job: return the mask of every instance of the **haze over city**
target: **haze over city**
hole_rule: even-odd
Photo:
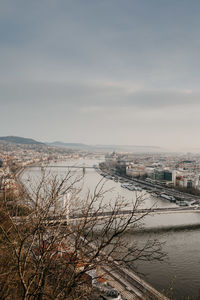
[[[200,143],[198,139],[200,120],[199,60],[200,44],[200,1],[125,0],[105,0],[50,1],[0,0],[0,47],[1,51],[0,62],[0,81],[1,128],[0,135],[14,135],[34,138],[43,141],[61,140],[67,142],[80,142],[90,144],[115,144],[160,146],[166,149],[178,150],[187,149],[195,150],[200,148]]]

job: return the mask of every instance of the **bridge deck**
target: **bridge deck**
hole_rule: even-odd
[[[84,166],[69,165],[47,165],[43,166],[39,165],[31,165],[26,167],[27,168],[37,168],[35,167],[41,168],[45,168],[43,169],[50,168],[71,168],[84,169],[82,168],[89,169],[94,169],[94,167],[90,166],[86,166],[82,165]]]

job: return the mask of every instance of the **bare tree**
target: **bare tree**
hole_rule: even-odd
[[[30,214],[26,216],[15,217],[7,208],[6,198],[1,204],[1,213],[4,217],[0,221],[1,235],[1,253],[9,253],[10,259],[7,269],[5,263],[6,255],[2,256],[2,266],[0,280],[2,299],[12,299],[14,290],[17,299],[83,299],[92,292],[91,276],[87,275],[94,269],[96,273],[104,266],[114,269],[117,265],[126,266],[128,262],[133,262],[139,260],[163,259],[164,255],[161,250],[161,245],[156,241],[149,241],[141,247],[135,242],[127,244],[123,236],[129,228],[136,229],[140,228],[146,213],[138,214],[138,209],[142,201],[142,197],[136,197],[128,215],[123,215],[123,210],[131,205],[124,200],[119,198],[107,204],[104,198],[106,192],[103,180],[98,184],[93,192],[88,191],[86,195],[82,197],[82,176],[78,176],[69,170],[63,178],[42,171],[40,181],[29,186],[29,199],[28,203],[32,205]]]

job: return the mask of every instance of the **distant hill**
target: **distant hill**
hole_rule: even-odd
[[[46,143],[47,145],[52,146],[59,147],[63,147],[72,149],[83,150],[90,150],[93,148],[90,146],[85,144],[79,143],[68,143],[57,141],[54,142]]]
[[[98,151],[109,152],[113,151],[130,152],[161,152],[165,151],[163,148],[155,146],[147,146],[127,145],[89,145],[81,143],[67,143],[58,141],[54,141],[56,142],[46,143],[46,144],[51,146],[68,148],[76,150]]]
[[[30,144],[44,145],[44,144],[33,139],[20,137],[16,136],[3,136],[5,137],[0,137],[0,141],[9,142],[7,143],[23,144],[28,144],[32,145]]]

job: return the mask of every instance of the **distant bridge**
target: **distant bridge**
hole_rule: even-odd
[[[35,168],[35,167],[47,169],[45,168],[69,168],[84,169],[82,168],[89,169],[94,169],[94,167],[92,166],[86,166],[82,165],[84,166],[68,165],[44,165],[46,166],[38,165],[29,165],[31,166],[26,166],[26,168]]]

